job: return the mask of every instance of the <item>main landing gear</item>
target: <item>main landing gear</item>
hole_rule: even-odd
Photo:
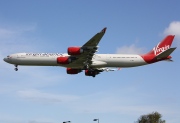
[[[89,65],[88,64],[84,66],[84,70],[85,70],[89,69]]]
[[[18,65],[15,65],[15,66],[14,70],[17,71],[18,71]]]

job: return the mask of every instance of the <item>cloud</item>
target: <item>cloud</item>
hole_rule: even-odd
[[[129,46],[124,46],[117,48],[117,49],[116,53],[119,54],[140,54],[144,53],[144,48],[137,47],[135,44],[133,44]]]
[[[139,92],[138,88],[134,87],[124,87],[117,90],[107,90],[105,91],[92,94],[91,95],[81,96],[78,101],[73,102],[66,105],[70,105],[67,107],[69,108],[73,111],[80,113],[87,113],[91,114],[98,113],[104,113],[102,114],[109,113],[116,113],[118,114],[135,116],[138,114],[143,114],[148,112],[157,111],[161,112],[164,114],[171,115],[174,113],[178,115],[179,113],[180,112],[175,112],[172,107],[168,107],[167,104],[160,104],[154,105],[154,103],[149,99],[153,99],[151,97],[151,95],[149,95]],[[161,98],[158,99],[161,100]],[[131,95],[134,94],[136,95]],[[134,96],[137,95],[139,96]]]
[[[0,54],[0,58],[3,54],[5,58],[5,56],[10,54],[11,53],[21,52],[30,50],[34,50],[34,48],[30,45],[32,44],[31,42],[35,41],[38,39],[33,37],[32,32],[35,32],[37,27],[37,25],[36,24],[18,25],[19,24],[15,25],[8,24],[10,25],[3,24],[7,26],[4,26],[0,25],[0,47],[1,51]]]
[[[13,35],[17,33],[14,31],[2,28],[0,28],[0,36],[1,40],[3,38],[8,38]]]
[[[79,97],[78,96],[70,95],[60,95],[49,93],[42,92],[38,90],[32,89],[34,90],[26,90],[18,91],[17,93],[19,97],[33,101],[41,102],[46,103],[55,103],[66,102],[73,101],[79,99]]]
[[[180,21],[174,21],[170,23],[168,27],[164,30],[163,34],[166,35],[175,35],[175,41],[177,41],[177,45],[180,46]]]
[[[1,79],[0,84],[0,94],[6,94],[11,93],[14,95],[15,92],[19,90],[30,89],[35,88],[42,88],[47,87],[49,88],[58,86],[69,81],[68,75],[64,72],[64,69],[60,70],[62,69],[58,67],[27,67],[19,66],[19,71],[14,71],[14,66],[6,63],[2,61],[2,66],[0,66],[0,72],[4,74],[0,75]],[[34,72],[37,71],[39,72]]]
[[[13,39],[22,36],[23,34],[36,31],[37,25],[38,24],[33,23],[35,24],[21,25],[16,26],[18,25],[14,26],[15,25],[2,26],[4,27],[0,26],[0,37],[1,41],[3,38],[4,40]]]
[[[19,67],[19,71],[15,72],[14,70],[14,66],[3,61],[3,58],[10,54],[14,53],[23,52],[32,52],[32,51],[36,52],[40,49],[38,45],[34,45],[33,42],[34,42],[38,43],[40,38],[39,38],[31,33],[37,31],[37,25],[35,24],[31,24],[23,25],[19,24],[15,25],[10,24],[8,25],[4,24],[5,26],[0,25],[0,50],[1,48],[0,55],[0,73],[4,73],[0,75],[1,80],[0,83],[0,94],[2,94],[2,96],[7,95],[13,97],[11,96],[16,96],[16,95],[18,91],[19,96],[23,97],[24,99],[29,93],[29,98],[39,101],[44,100],[47,102],[60,102],[60,96],[51,94],[44,93],[35,91],[30,94],[30,91],[22,91],[22,90],[34,88],[34,89],[48,87],[50,88],[66,82],[70,79],[66,73],[64,68],[54,67],[37,67],[17,66]],[[41,96],[40,100],[36,99],[39,97],[33,97],[33,94],[39,94],[39,96]],[[64,101],[70,100],[70,96],[69,98],[61,97]],[[43,98],[43,94],[48,96],[47,98]]]
[[[177,45],[180,46],[180,21],[174,21],[170,23],[168,27],[164,30],[163,34],[166,35],[175,35],[175,41],[177,41]]]
[[[59,122],[54,120],[54,119],[46,117],[42,117],[38,116],[40,117],[35,117],[30,120],[29,121],[26,117],[20,116],[16,115],[18,114],[13,114],[13,115],[10,113],[7,114],[3,112],[2,114],[0,111],[0,122],[3,123],[57,123]]]
[[[175,21],[171,22],[167,28],[166,27],[163,33],[165,35],[175,35],[175,40],[179,41],[178,42],[178,45],[180,45],[180,21]],[[145,49],[146,48],[138,47],[134,44],[133,44],[129,46],[124,46],[117,48],[116,53],[119,54],[140,54],[144,53]]]
[[[25,122],[22,117],[16,116],[18,115],[13,115],[9,113],[7,114],[4,112],[1,113],[0,111],[0,122],[3,123],[24,123]]]
[[[49,122],[45,121],[47,122],[41,121],[32,120],[32,121],[27,122],[30,123],[51,123],[53,122]]]
[[[180,21],[174,21],[170,23],[168,27],[164,30],[164,34],[167,35],[172,34],[170,35],[175,35],[176,37],[180,39]]]

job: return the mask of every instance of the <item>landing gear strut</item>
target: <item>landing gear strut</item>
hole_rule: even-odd
[[[84,66],[85,71],[86,70],[89,69],[89,65],[88,64]]]
[[[17,71],[18,71],[18,65],[15,65],[15,66],[14,70]]]

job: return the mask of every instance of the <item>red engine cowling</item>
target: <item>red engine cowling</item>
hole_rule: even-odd
[[[91,76],[95,77],[95,75],[99,74],[99,71],[95,70],[91,71],[92,70],[85,70],[85,75],[87,76]]]
[[[57,63],[62,64],[67,64],[71,63],[71,59],[68,57],[58,57],[57,59]]]
[[[68,53],[68,55],[81,55],[79,54],[83,53],[83,49],[80,48],[82,47],[68,47],[67,51]]]
[[[67,74],[77,74],[83,70],[79,69],[67,68]]]

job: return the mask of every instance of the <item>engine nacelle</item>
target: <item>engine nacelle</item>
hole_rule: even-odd
[[[85,70],[85,75],[87,76],[91,76],[95,77],[95,75],[99,74],[99,71],[95,70],[91,71],[92,70]]]
[[[68,55],[81,55],[79,54],[83,53],[83,49],[80,48],[82,47],[68,47],[67,51],[68,53]]]
[[[62,64],[68,64],[72,62],[72,60],[68,57],[58,57],[57,59],[57,63]]]
[[[66,72],[67,70],[67,74],[77,74],[83,70],[79,69],[67,68]]]

